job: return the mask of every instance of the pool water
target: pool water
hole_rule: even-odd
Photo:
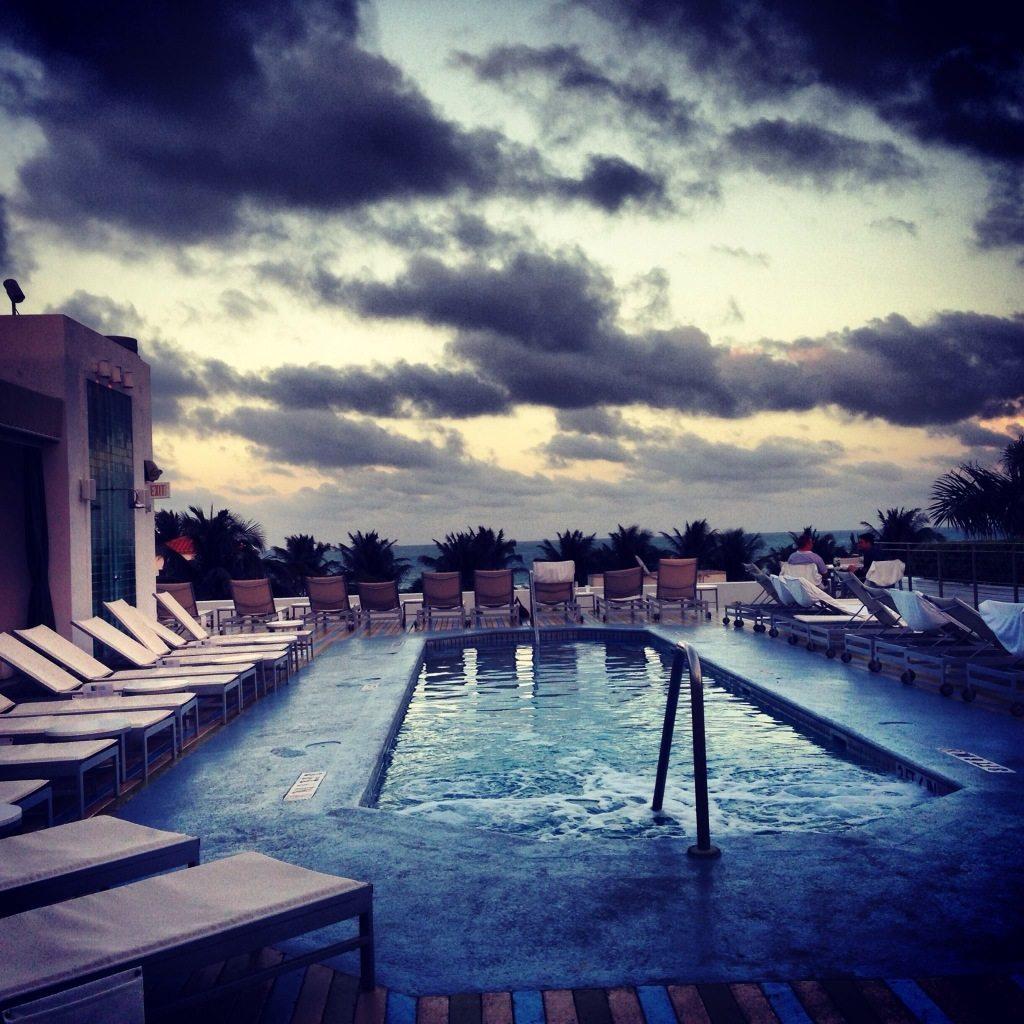
[[[672,651],[641,643],[543,643],[538,657],[531,645],[473,648],[428,654],[392,752],[376,806],[407,814],[549,840],[587,836],[649,837],[693,835],[694,823],[688,686],[683,685],[664,810],[658,817],[650,809]],[[712,832],[766,833],[797,830],[836,832],[932,798],[922,787],[844,757],[715,683],[705,670],[705,701]]]

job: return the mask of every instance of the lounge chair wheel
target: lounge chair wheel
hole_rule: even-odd
[[[762,623],[757,623],[753,628],[753,632],[761,634],[767,632],[767,627]]]
[[[1011,714],[1015,717],[1020,717],[1024,716],[1024,704],[1017,702],[1011,705],[1010,710]]]
[[[954,691],[954,686],[950,683],[946,682],[941,684],[939,691],[942,696],[947,697],[951,696]]]
[[[707,612],[705,617],[707,621],[711,621],[712,617],[713,617],[711,612]]]
[[[871,672],[876,673],[881,672],[882,666],[880,662],[874,660],[868,661],[868,667]]]
[[[963,701],[969,703],[974,701],[977,695],[977,691],[971,686],[965,686],[961,691],[961,697]]]
[[[768,630],[768,636],[772,638],[777,638],[779,635],[779,630],[773,627]]]
[[[734,628],[738,630],[743,629],[745,622],[740,618],[736,618],[734,621]]]
[[[722,621],[724,626],[728,626],[730,623],[730,619],[728,616],[724,616]]]
[[[840,660],[845,664],[849,664],[852,660],[852,654],[846,651],[843,651],[840,656]]]
[[[900,679],[903,684],[908,685],[912,684],[916,675],[912,670],[906,670],[901,673]]]

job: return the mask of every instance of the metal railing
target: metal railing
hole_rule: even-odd
[[[676,645],[671,668],[652,808],[656,813],[662,809],[684,665],[688,667],[691,702],[691,714],[697,842],[688,848],[688,854],[695,857],[712,858],[720,856],[721,850],[710,841],[709,803],[702,671],[696,650],[684,641]]]
[[[936,543],[876,542],[877,558],[897,558],[905,562],[909,589],[915,589],[915,581],[933,583],[940,597],[969,595],[975,607],[987,596],[1020,603],[1024,584],[1024,541],[951,541]]]

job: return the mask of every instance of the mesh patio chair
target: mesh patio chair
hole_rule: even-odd
[[[230,618],[221,620],[221,627],[239,625],[243,630],[247,626],[254,631],[258,625],[269,631],[294,631],[303,628],[302,620],[280,619],[273,597],[270,581],[266,579],[255,579],[237,580],[231,579],[229,583],[235,614]]]
[[[196,602],[193,586],[191,582],[156,582],[156,593],[167,593],[173,596],[189,615],[201,622],[204,616],[198,609]],[[176,629],[178,624],[172,615],[161,606],[157,608],[160,621]]]
[[[644,606],[643,583],[644,571],[641,566],[626,569],[608,571],[604,573],[604,593],[595,597],[595,613],[607,622],[609,611],[615,608],[623,608],[628,606],[630,613],[630,620],[634,621],[637,607],[643,610]]]
[[[314,627],[319,619],[326,627],[327,621],[332,618],[344,621],[350,630],[354,629],[356,620],[355,611],[351,606],[347,580],[343,575],[322,577],[305,577],[304,582],[309,601],[309,612],[303,619],[312,619]]]
[[[357,586],[360,600],[360,616],[365,622],[369,632],[373,616],[396,621],[404,631],[406,624],[405,609],[400,600],[397,582],[393,581],[383,582],[359,582]]]
[[[482,625],[485,617],[489,615],[501,619],[507,619],[510,626],[518,625],[518,610],[515,597],[513,572],[510,568],[497,570],[476,570],[474,574],[474,602],[473,615],[478,626]]]
[[[679,605],[681,620],[688,609],[711,618],[706,603],[697,592],[698,568],[697,558],[678,559],[670,558],[659,559],[656,595],[647,598],[647,612],[657,619],[662,617],[665,605]]]
[[[461,574],[457,572],[424,572],[422,576],[423,598],[421,610],[417,615],[417,624],[428,630],[432,629],[434,620],[454,619],[460,627],[466,625],[466,610],[464,604],[461,582]]]
[[[535,561],[531,572],[532,602],[537,612],[544,608],[555,608],[560,606],[563,610],[566,622],[582,622],[582,616],[575,596],[575,564],[573,560],[555,562],[547,561]]]

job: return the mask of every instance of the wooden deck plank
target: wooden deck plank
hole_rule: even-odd
[[[697,988],[706,1011],[713,1024],[746,1024],[742,1013],[727,984],[723,983],[698,984]]]
[[[358,996],[358,979],[353,976],[335,971],[331,983],[322,1019],[324,1024],[353,1024]]]
[[[573,990],[573,999],[579,1024],[613,1024],[612,1018],[607,995],[604,990],[590,988]]]
[[[328,994],[334,973],[332,969],[322,964],[312,964],[305,971],[303,981],[291,1020],[291,1024],[321,1024]]]
[[[386,1016],[388,1001],[388,992],[386,988],[378,987],[370,991],[360,990],[356,1005],[355,1024],[384,1024]]]
[[[421,996],[417,1002],[416,1024],[449,1024],[449,1000],[447,996]]]
[[[791,986],[811,1019],[816,1024],[844,1024],[843,1019],[820,983],[813,980],[801,980],[792,982]]]
[[[547,1024],[578,1024],[578,1019],[572,992],[568,990],[547,990],[542,993]]]
[[[732,994],[744,1016],[746,1024],[779,1024],[779,1020],[761,989],[755,984],[745,983],[730,984]]]
[[[451,996],[449,1000],[449,1024],[482,1024],[482,1004],[480,995],[476,993],[459,993]]]
[[[636,993],[632,988],[622,987],[608,990],[607,995],[608,1003],[614,1024],[645,1024],[643,1012]]]
[[[514,1024],[512,997],[511,992],[485,992],[481,998],[483,1024]]]
[[[695,985],[669,985],[667,990],[678,1020],[680,1024],[712,1024],[711,1020]]]
[[[916,1024],[916,1020],[906,1007],[884,982],[878,979],[858,979],[858,986],[875,1015],[880,1024]]]
[[[821,979],[821,984],[841,1017],[848,1024],[878,1024],[878,1019],[859,986],[853,978],[844,977]]]

